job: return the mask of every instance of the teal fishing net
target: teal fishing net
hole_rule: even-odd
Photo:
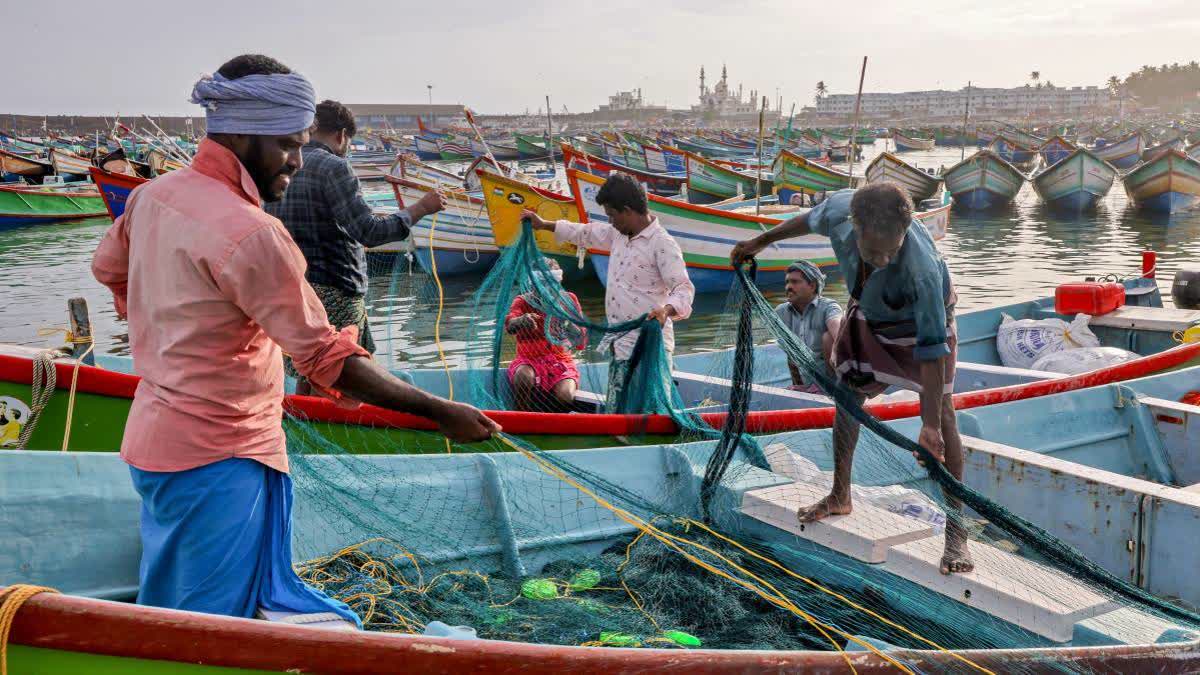
[[[296,494],[295,537],[301,577],[352,606],[370,630],[421,632],[433,621],[472,627],[482,638],[568,645],[740,649],[871,650],[902,670],[920,670],[899,648],[919,650],[1011,649],[1195,638],[1200,620],[1190,609],[1152,595],[1087,558],[1069,543],[1023,513],[1048,512],[991,498],[989,485],[970,485],[985,457],[969,453],[967,482],[957,481],[915,441],[919,420],[883,423],[866,412],[856,394],[835,382],[824,361],[791,334],[744,270],[737,273],[712,350],[698,367],[692,357],[670,357],[657,322],[640,319],[608,326],[594,304],[585,312],[556,280],[528,230],[474,287],[466,319],[437,338],[458,348],[449,360],[397,349],[398,336],[420,343],[396,320],[384,332],[379,359],[419,385],[490,410],[513,410],[516,404],[507,373],[518,337],[504,328],[515,299],[524,297],[542,313],[545,341],[570,349],[580,370],[578,405],[570,411],[547,398],[547,429],[460,447],[431,432],[371,423],[336,425],[292,416],[288,421],[290,458]],[[839,525],[797,523],[795,511],[828,493],[833,462],[832,411],[862,424],[852,475],[855,513]],[[446,282],[401,267],[398,256],[373,282],[373,315],[445,313]],[[981,582],[938,574],[947,530],[962,533]],[[781,395],[789,406],[825,408],[795,430],[774,433],[757,413],[777,405]],[[639,336],[615,396],[610,396],[611,339],[637,329]],[[777,384],[791,361],[821,392],[779,394]],[[587,420],[607,409],[625,412],[618,435],[590,433]],[[938,671],[978,672],[987,668],[967,658],[943,655]],[[1073,669],[1070,661],[1035,659],[1007,670]],[[654,414],[674,422],[664,432]]]

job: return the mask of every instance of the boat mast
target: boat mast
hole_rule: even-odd
[[[547,135],[546,142],[548,153],[548,160],[552,169],[555,167],[554,155],[554,149],[552,125],[552,113],[550,107],[550,97],[546,95]]]
[[[867,65],[868,57],[864,56],[860,74],[860,78],[855,103],[854,117],[851,129],[851,135],[849,143],[849,156],[848,173],[850,184],[853,185],[853,171],[857,146],[857,132],[859,121],[863,85],[865,78],[865,72]]]
[[[758,135],[756,181],[755,189],[756,193],[755,202],[756,216],[761,214],[762,167],[763,161],[764,132],[765,116],[768,100],[764,94],[761,101],[759,120],[759,131]]]
[[[965,160],[965,150],[967,138],[966,135],[966,130],[969,114],[970,102],[972,87],[971,81],[968,81],[967,96],[964,109],[964,113],[960,138],[961,142],[961,152],[960,161]]]

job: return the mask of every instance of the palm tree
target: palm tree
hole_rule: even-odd
[[[815,101],[819,104],[824,97],[826,96],[827,92],[827,87],[823,80],[817,83],[815,87]]]
[[[1040,71],[1034,71],[1031,72],[1029,76],[1031,81],[1037,83],[1040,79]]]
[[[1110,93],[1114,95],[1119,91],[1121,84],[1120,79],[1114,75],[1109,77],[1106,83],[1106,86]]]

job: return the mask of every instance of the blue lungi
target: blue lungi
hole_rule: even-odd
[[[233,458],[181,472],[147,472],[130,466],[134,487],[142,498],[141,525],[142,552],[138,604],[240,617],[253,617],[258,609],[307,613],[334,612],[361,627],[361,622],[348,606],[303,583],[292,569],[291,539],[292,487],[290,476],[251,459]]]

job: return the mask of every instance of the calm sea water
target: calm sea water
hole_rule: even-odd
[[[1139,213],[1130,206],[1119,181],[1094,214],[1069,218],[1046,211],[1028,183],[1010,210],[977,216],[954,213],[947,237],[938,244],[954,275],[962,309],[974,309],[1047,294],[1054,285],[1089,275],[1118,274],[1134,277],[1140,269],[1140,250],[1151,249],[1159,253],[1159,284],[1167,298],[1173,272],[1180,267],[1200,268],[1200,210],[1168,217]],[[111,222],[101,219],[0,231],[0,342],[37,346],[57,345],[60,338],[38,335],[42,330],[66,326],[66,301],[80,295],[89,302],[99,353],[128,354],[127,327],[116,318],[109,294],[90,274],[90,256]],[[372,321],[376,340],[392,342],[392,359],[418,365],[438,362],[433,336],[435,312],[431,311],[432,286],[423,274],[382,275],[372,279]],[[727,323],[713,320],[725,310],[725,297],[698,297],[693,317],[676,328],[678,354],[728,347]],[[466,345],[453,339],[477,322],[469,299],[479,279],[446,279],[444,312],[440,329],[448,359],[460,361]],[[958,148],[938,148],[933,151],[905,153],[903,158],[921,167],[950,166],[961,156]],[[603,318],[603,288],[596,280],[572,285],[590,317]],[[844,302],[847,292],[842,281],[834,279],[826,293]],[[766,289],[771,297],[782,300],[782,289]],[[866,158],[883,147],[881,140]]]

